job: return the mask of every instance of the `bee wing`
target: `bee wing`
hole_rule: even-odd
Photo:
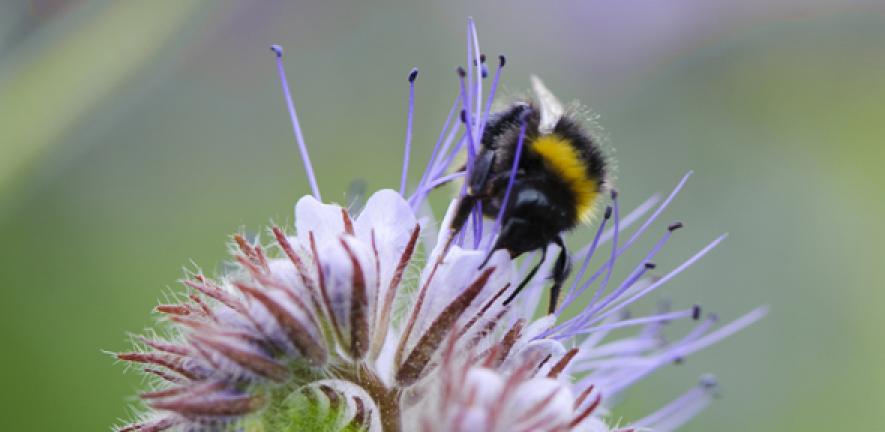
[[[557,99],[537,76],[533,75],[531,77],[532,86],[540,108],[540,117],[539,132],[544,133],[551,133],[564,112],[561,102]]]

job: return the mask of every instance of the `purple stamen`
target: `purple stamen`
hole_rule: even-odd
[[[438,177],[444,173],[451,165],[455,158],[464,146],[466,141],[466,133],[459,138],[456,145],[446,157],[440,160],[439,165],[434,167],[433,177]],[[457,129],[453,129],[443,148],[443,154],[445,154],[453,139],[454,135],[457,131]]]
[[[457,178],[464,176],[465,174],[462,170],[436,179],[428,184],[425,189],[425,193],[430,190]]]
[[[618,242],[620,227],[619,207],[616,190],[612,190],[611,195],[613,214],[613,226],[614,230],[612,242],[612,250],[610,259],[608,265],[608,270],[604,279],[598,288],[593,297],[588,304],[587,308],[591,308],[599,298],[605,290],[612,275],[615,263],[618,256]]]
[[[682,425],[686,421],[694,416],[708,404],[716,387],[715,380],[710,377],[704,377],[699,384],[679,397],[655,412],[632,424],[631,426],[639,428],[652,428],[655,430],[672,430]]]
[[[608,324],[587,328],[575,332],[572,334],[586,334],[633,326],[658,323],[665,323],[671,321],[688,318],[693,318],[697,309],[695,307],[680,311],[663,313],[651,316],[639,318],[623,320]]]
[[[414,109],[415,91],[415,81],[418,75],[418,68],[413,68],[408,76],[409,86],[409,97],[408,106],[407,125],[405,141],[405,146],[400,188],[400,195],[404,195],[405,193],[408,171],[412,138],[413,122]]]
[[[565,308],[569,306],[580,293],[576,292],[578,283],[584,276],[589,265],[589,263],[598,245],[602,234],[607,223],[611,216],[612,211],[612,207],[607,207],[605,211],[605,216],[599,226],[592,242],[586,253],[582,264],[578,273],[574,279],[572,285],[566,298],[557,311],[557,314],[561,313]]]
[[[641,262],[634,269],[625,281],[614,291],[607,296],[599,305],[595,307],[591,304],[580,314],[584,316],[583,321],[585,321],[606,307],[622,295],[650,270],[656,267],[651,261],[660,251],[667,242],[672,234],[673,230],[667,230],[660,240],[656,243]],[[575,327],[580,328],[581,324]]]
[[[685,174],[677,185],[667,198],[666,198],[649,218],[637,230],[624,245],[622,248],[621,253],[632,245],[649,227],[669,205],[684,186],[693,173],[693,171],[690,171]]]
[[[482,202],[478,200],[473,211],[472,221],[473,225],[473,248],[476,249],[479,247],[479,243],[482,237],[483,220],[482,207]]]
[[[476,68],[476,72],[474,81],[475,87],[472,97],[475,101],[475,111],[476,115],[481,116],[482,112],[481,108],[482,104],[482,62],[483,55],[481,55],[475,23],[472,17],[468,17],[468,64],[473,64]],[[482,118],[480,117],[476,125],[476,129],[474,132],[478,141],[481,137]],[[472,53],[473,58],[470,57]]]
[[[669,205],[682,188],[692,173],[690,170],[681,180],[670,194],[647,219],[628,240],[622,247],[618,249],[613,259],[623,254],[651,225]],[[608,263],[600,267],[588,280],[584,285],[589,285],[599,277],[605,271],[611,271],[610,266],[615,260],[612,260]],[[614,239],[620,231],[616,226],[611,235]],[[607,240],[606,236],[603,236],[602,242]],[[637,209],[632,213],[640,214]],[[651,202],[651,199],[645,202],[647,203]],[[646,210],[643,208],[643,212]]]
[[[490,236],[489,249],[493,246],[492,238],[499,233],[505,211],[509,202],[510,195],[514,184],[522,153],[527,124],[527,120],[530,110],[525,110],[520,116],[520,130],[517,142],[515,153],[505,194],[497,215],[493,229]]]
[[[468,176],[472,171],[477,149],[473,132],[471,104],[469,99],[469,95],[467,91],[467,84],[465,78],[467,77],[467,73],[461,66],[457,70],[459,77],[460,88],[462,103],[461,120],[464,122],[467,133],[468,141],[467,152],[468,156],[467,167]]]
[[[672,345],[670,349],[664,352],[646,359],[640,367],[629,370],[618,378],[617,384],[610,391],[614,394],[632,385],[661,367],[683,358],[695,352],[705,348],[739,331],[760,319],[767,313],[767,308],[763,307],[752,311],[725,326],[720,328],[713,332],[706,334],[709,329],[714,325],[717,319],[714,315],[699,324],[687,335],[678,342]]]
[[[458,102],[458,98],[456,98],[447,116],[434,147],[416,191],[412,196],[410,202],[414,207],[420,200],[421,190],[426,184],[431,172],[437,161],[437,156],[444,153],[447,150],[441,150],[442,145],[452,121],[454,114],[457,109]]]
[[[480,131],[483,132],[490,114],[491,108],[498,86],[502,69],[506,63],[506,59],[504,55],[499,55],[499,63],[494,76],[490,89],[490,92],[486,104],[480,127]]]
[[[283,48],[279,45],[272,45],[271,50],[275,53],[278,71],[290,118],[293,129],[293,133],[297,142],[308,179],[313,195],[317,200],[321,200],[321,196],[303,136],[297,116],[295,108],[289,87],[282,59],[283,55]]]
[[[590,325],[594,324],[629,305],[661,286],[686,269],[708,253],[726,238],[728,234],[724,234],[710,243],[690,258],[674,269],[644,289],[618,305],[604,312],[587,324]]]
[[[760,307],[755,309],[726,325],[702,337],[694,338],[687,343],[681,345],[678,350],[674,350],[673,357],[684,357],[697,351],[701,350],[726,338],[756,322],[767,314],[768,307]]]

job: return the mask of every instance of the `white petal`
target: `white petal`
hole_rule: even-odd
[[[410,345],[418,339],[442,311],[447,306],[479,277],[485,268],[495,268],[482,290],[462,314],[458,321],[458,325],[462,325],[475,315],[491,296],[512,281],[513,265],[505,251],[496,252],[483,270],[478,269],[485,256],[484,251],[463,249],[457,246],[452,246],[433,278],[427,289],[427,294],[416,323],[415,329],[410,336]],[[423,286],[432,271],[433,262],[428,262],[428,266],[423,271],[419,288]],[[500,302],[485,314],[487,318],[491,316],[501,307]]]
[[[373,254],[372,258],[374,263],[374,251],[377,250],[380,278],[379,284],[372,286],[373,296],[383,299],[402,256],[417,224],[415,216],[410,206],[397,192],[390,190],[381,190],[372,195],[368,200],[364,209],[354,222],[354,228],[356,237],[369,247]]]
[[[543,368],[539,371],[538,375],[542,375],[546,373],[567,350],[560,342],[550,339],[540,339],[521,344],[513,348],[514,354],[508,357],[502,366],[502,370],[508,370],[520,366],[530,359],[543,359],[549,355],[553,360],[546,362]]]
[[[313,232],[317,245],[333,240],[337,241],[337,239],[344,231],[344,222],[342,214],[342,207],[335,205],[322,203],[309,194],[298,200],[295,206],[295,218],[296,230],[299,241],[304,245],[309,247],[309,233]]]
[[[468,373],[466,379],[467,388],[472,390],[465,391],[464,395],[474,390],[475,394],[474,404],[482,406],[490,406],[503,396],[500,394],[504,386],[504,380],[502,376],[496,372],[486,368],[472,368]],[[457,386],[461,383],[455,383]]]
[[[591,416],[572,429],[571,432],[609,432],[610,429],[605,422],[598,418],[591,415]]]
[[[376,243],[383,259],[394,262],[398,258],[408,242],[413,230],[417,223],[416,218],[410,206],[397,192],[390,190],[381,190],[372,195],[368,200],[364,209],[356,219],[354,225],[356,236],[367,243],[371,241],[371,231],[374,230]],[[382,252],[381,247],[387,249]]]
[[[515,420],[511,423],[515,426],[531,424],[538,419],[545,419],[545,425],[554,426],[568,424],[574,416],[574,398],[567,385],[556,380],[545,378],[535,378],[520,384],[513,396],[503,417]],[[537,410],[535,415],[525,419],[526,414],[533,411],[543,401],[542,409]],[[550,399],[545,401],[551,394],[555,395]]]

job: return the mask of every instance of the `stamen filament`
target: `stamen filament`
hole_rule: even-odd
[[[283,55],[283,48],[279,45],[272,45],[271,50],[275,53],[278,72],[280,79],[290,118],[293,129],[293,133],[297,142],[306,173],[313,195],[316,199],[321,201],[321,196],[306,145],[298,119],[288,83],[282,59]]]

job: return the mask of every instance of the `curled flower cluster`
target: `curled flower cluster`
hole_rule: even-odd
[[[481,138],[504,62],[501,56],[487,101],[482,98],[482,82],[489,75],[471,21],[468,27],[468,68],[460,77],[462,86],[419,184],[407,197],[406,187],[416,71],[409,75],[410,94],[405,160],[400,191],[382,190],[373,194],[359,213],[321,201],[283,70],[281,48],[274,47],[290,114],[313,192],[295,204],[295,233],[274,225],[264,240],[234,236],[234,269],[216,280],[197,272],[183,281],[189,290],[181,302],[157,305],[170,327],[169,337],[139,336],[135,351],[115,354],[152,377],[155,388],[140,395],[148,409],[140,420],[120,427],[118,431],[196,431],[237,430],[261,432],[292,431],[592,431],[675,430],[706,406],[714,392],[715,380],[705,376],[698,385],[648,417],[617,426],[609,413],[616,396],[644,377],[749,325],[765,313],[762,308],[717,329],[715,316],[704,317],[698,305],[679,310],[662,309],[646,316],[632,317],[626,310],[693,264],[724,238],[716,239],[680,265],[657,276],[653,260],[681,224],[669,224],[658,241],[621,282],[612,276],[619,257],[653,226],[687,180],[687,175],[664,201],[654,196],[622,219],[614,192],[592,242],[572,256],[581,264],[558,312],[537,319],[536,312],[550,269],[543,266],[516,300],[506,305],[501,301],[526,275],[526,270],[505,251],[494,252],[486,266],[481,265],[496,233],[494,224],[477,217],[454,239],[447,230],[456,200],[438,226],[425,202],[431,190],[461,174],[448,174],[454,156]],[[695,326],[679,340],[669,341],[662,336],[663,327],[674,321],[695,321]],[[609,256],[594,260],[608,242],[611,246]],[[616,329],[637,329],[630,336],[615,336]],[[576,314],[563,314],[570,304],[580,311]],[[629,228],[642,221],[624,241]],[[581,295],[595,285],[593,296]],[[461,122],[455,121],[460,106]]]

